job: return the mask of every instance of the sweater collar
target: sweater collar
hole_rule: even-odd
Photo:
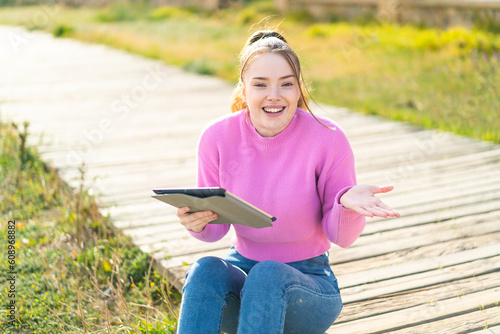
[[[293,117],[288,125],[283,131],[276,135],[271,137],[264,137],[260,135],[253,125],[246,109],[242,111],[242,119],[243,123],[245,129],[249,135],[249,139],[253,142],[261,146],[268,147],[278,146],[285,143],[293,134],[298,126],[299,120],[298,120],[305,111],[299,108],[298,107]]]

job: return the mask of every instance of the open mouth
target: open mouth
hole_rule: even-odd
[[[281,112],[285,109],[285,107],[273,108],[267,108],[266,107],[262,108],[263,111],[269,114],[277,114]]]

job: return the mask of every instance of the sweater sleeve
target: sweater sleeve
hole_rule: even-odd
[[[216,142],[212,140],[213,136],[209,136],[205,131],[200,138],[197,149],[197,187],[220,187],[219,168],[219,152]],[[194,237],[202,241],[209,242],[214,242],[219,240],[225,236],[229,230],[230,225],[226,224],[207,224],[201,232],[187,231]]]
[[[345,154],[338,160],[331,161],[327,158],[327,164],[323,172],[318,179],[318,190],[321,199],[323,215],[322,222],[322,226],[325,234],[330,241],[339,246],[345,248],[353,244],[361,234],[365,226],[366,221],[364,216],[341,205],[339,201],[342,195],[349,190],[352,186],[356,185],[356,181],[354,163],[354,157],[350,146],[346,138],[346,146],[344,150]]]

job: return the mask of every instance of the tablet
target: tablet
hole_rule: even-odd
[[[237,224],[257,228],[273,227],[272,222],[276,221],[276,217],[269,214],[238,197],[223,188],[217,187],[200,187],[196,188],[161,188],[153,189],[155,195],[151,196],[156,199],[178,208],[183,207],[190,207],[190,212],[207,211],[212,211],[219,215],[217,219],[210,222],[210,224]]]

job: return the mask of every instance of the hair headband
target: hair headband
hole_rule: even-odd
[[[262,36],[261,39],[263,39],[271,37],[277,37],[275,33],[273,31],[272,33],[268,33]]]

